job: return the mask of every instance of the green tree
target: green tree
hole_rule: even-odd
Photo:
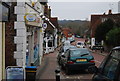
[[[114,24],[113,20],[109,19],[99,25],[97,27],[95,33],[95,37],[98,42],[102,41],[103,39],[105,42],[106,38],[106,34],[113,28]]]
[[[106,42],[107,44],[112,46],[116,46],[120,45],[120,28],[117,28],[117,27],[113,29],[108,32],[106,36]]]

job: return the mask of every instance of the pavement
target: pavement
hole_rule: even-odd
[[[105,51],[101,52],[100,50],[92,50],[94,51],[90,50],[94,53],[99,54],[105,56],[107,56],[109,53]]]
[[[36,81],[46,80],[51,81],[49,80],[55,81],[56,77],[54,76],[56,76],[55,71],[57,69],[59,69],[59,65],[58,65],[56,57],[57,57],[58,49],[60,48],[57,48],[53,53],[45,54],[44,55],[42,62],[42,63],[37,69],[36,77]],[[60,74],[61,75],[60,78],[63,79],[65,78]]]

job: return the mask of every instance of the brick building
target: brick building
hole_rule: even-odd
[[[8,21],[4,24],[6,25],[5,28],[5,63],[6,67],[9,66],[13,66],[11,65],[15,66],[16,64],[16,62],[14,58],[14,52],[16,49],[16,45],[14,43],[14,37],[16,34],[16,32],[14,28],[14,21],[16,21],[16,15],[14,13],[14,6],[17,4],[14,2],[12,2],[10,8],[9,6],[10,12],[9,17],[9,21]]]
[[[91,33],[91,37],[95,37],[95,32],[98,25],[103,22],[107,20],[108,19],[112,19],[115,23],[120,21],[120,14],[116,13],[118,14],[113,14],[111,10],[109,10],[108,14],[103,13],[105,14],[99,14],[91,15],[91,24],[90,28],[91,32],[90,35]]]
[[[58,37],[57,33],[58,31],[58,26],[59,28],[58,23],[58,18],[56,17],[51,17],[51,10],[50,5],[49,7],[46,3],[45,7],[44,14],[48,19],[49,17],[49,21],[44,20],[46,21],[43,22],[47,24],[47,28],[44,29],[44,53],[47,53],[55,51],[54,50],[58,45],[57,46]]]
[[[14,43],[14,37],[16,34],[16,30],[14,30],[14,21],[16,21],[16,15],[14,13],[14,6],[17,4],[14,2],[1,2],[0,0],[0,29],[1,27],[0,32],[0,38],[2,42],[2,44],[0,48],[2,48],[2,50],[0,49],[1,50],[0,55],[1,55],[0,58],[1,56],[0,61],[0,80],[3,79],[5,79],[5,70],[7,66],[15,66],[16,64],[16,60],[14,58],[14,50],[16,50],[15,46],[16,48],[16,45]]]
[[[67,40],[69,36],[70,38],[72,35],[71,29],[69,28],[62,28],[62,31],[64,35],[66,38]]]

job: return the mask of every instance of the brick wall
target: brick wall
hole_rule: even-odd
[[[14,52],[16,49],[16,45],[14,43],[14,36],[16,35],[16,31],[14,29],[14,22],[16,19],[16,15],[14,15],[14,6],[16,5],[15,1],[14,4],[13,2],[10,8],[10,12],[9,21],[5,23],[5,64],[6,68],[8,66],[15,66],[16,64],[16,62],[14,58]]]
[[[94,37],[95,36],[95,32],[98,25],[102,22],[102,18],[112,19],[115,23],[120,22],[120,14],[105,14],[107,15],[102,14],[100,15],[91,15],[91,27],[90,25],[91,29],[91,37]],[[119,23],[119,25],[120,25],[120,24]]]

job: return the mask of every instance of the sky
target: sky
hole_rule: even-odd
[[[96,1],[92,0],[84,0],[84,3],[83,0],[69,0],[69,3],[68,0],[50,0],[48,3],[50,7],[51,5],[52,15],[54,17],[58,17],[59,20],[65,20],[63,19],[70,20],[90,20],[91,14],[101,14],[105,13],[108,14],[108,10],[111,9],[113,13],[118,13],[118,0],[103,0],[105,1],[101,0],[94,0]]]

